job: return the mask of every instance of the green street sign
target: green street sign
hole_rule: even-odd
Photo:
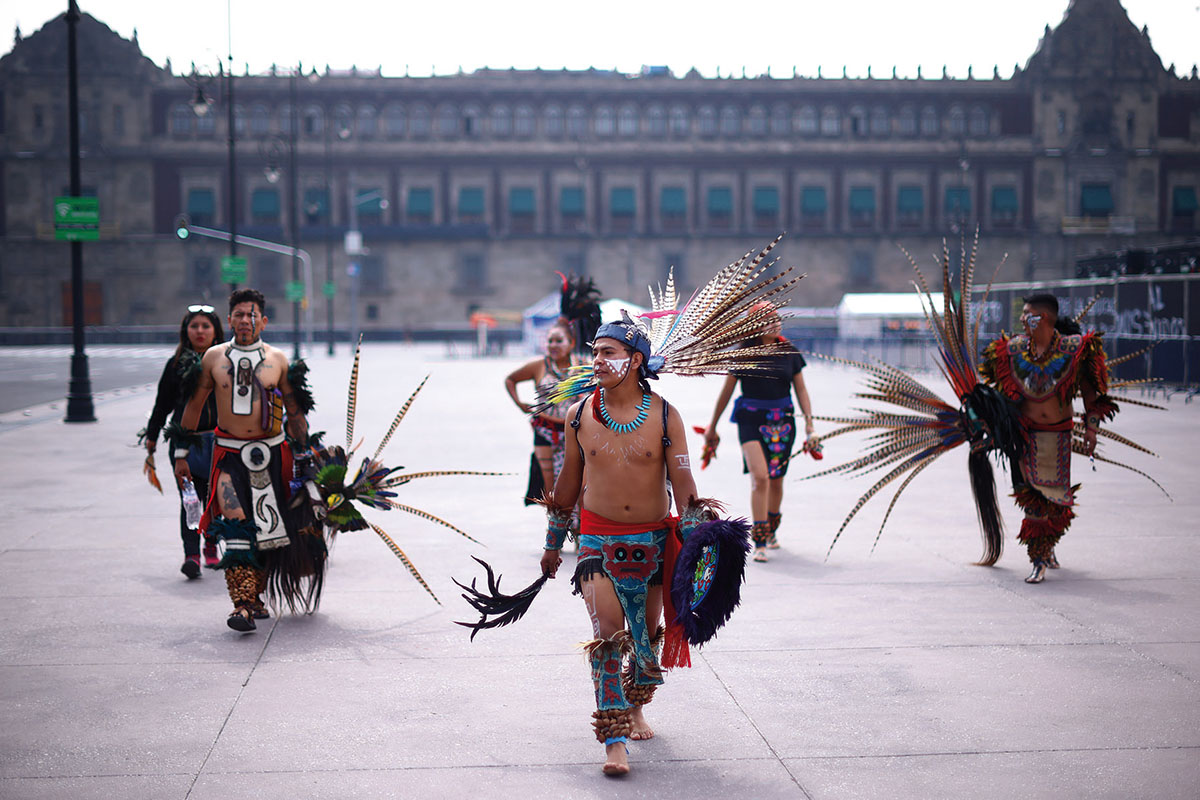
[[[223,256],[221,262],[221,280],[225,283],[244,283],[247,278],[247,258],[242,256]]]
[[[298,302],[304,299],[305,293],[305,284],[301,281],[288,281],[285,289],[287,301]]]
[[[62,241],[98,241],[100,237],[99,232],[99,205],[97,197],[81,197],[66,196],[54,198],[54,209],[55,239]]]
[[[328,298],[334,298],[336,295],[336,282],[328,281],[323,284],[322,291],[324,296]]]

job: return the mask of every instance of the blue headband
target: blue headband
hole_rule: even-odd
[[[602,324],[597,330],[594,339],[609,338],[619,341],[631,349],[643,355],[643,361],[638,373],[644,378],[657,379],[657,372],[662,366],[663,359],[651,355],[650,342],[640,327],[630,322],[619,321]]]

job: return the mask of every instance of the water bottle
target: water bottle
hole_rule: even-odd
[[[185,512],[186,523],[188,528],[194,530],[198,529],[202,513],[202,507],[193,482],[189,479],[185,479],[183,483],[182,494],[182,499]]]

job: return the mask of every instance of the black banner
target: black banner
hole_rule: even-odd
[[[1200,380],[1200,274],[1170,275],[1145,275],[1100,279],[1068,280],[1052,283],[1006,284],[993,286],[985,301],[982,287],[975,290],[976,313],[981,314],[980,342],[987,342],[1002,332],[1019,333],[1023,297],[1038,293],[1051,293],[1059,300],[1060,316],[1074,318],[1086,311],[1079,321],[1084,330],[1103,331],[1106,351],[1111,359],[1133,353],[1154,342],[1158,343],[1151,351],[1117,366],[1114,371],[1119,380],[1154,378],[1167,383],[1193,384]]]

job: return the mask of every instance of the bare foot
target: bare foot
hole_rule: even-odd
[[[645,720],[642,706],[634,706],[631,713],[631,719],[632,727],[629,739],[630,738],[634,740],[647,740],[654,737],[654,731]]]
[[[606,746],[606,761],[603,767],[603,774],[610,776],[623,776],[629,773],[630,769],[627,757],[627,749],[624,742],[616,742]]]

